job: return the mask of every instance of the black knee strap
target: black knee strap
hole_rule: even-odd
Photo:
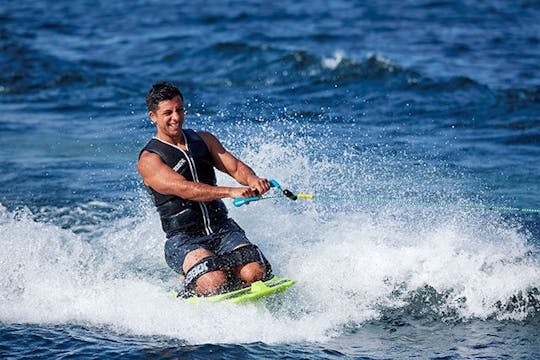
[[[228,269],[240,266],[253,262],[257,262],[264,266],[267,261],[259,250],[257,246],[253,245],[246,245],[224,254],[220,256],[223,262],[223,265]]]
[[[253,262],[257,262],[264,266],[266,270],[265,280],[272,274],[271,267],[269,263],[257,246],[253,245],[246,245],[222,255],[208,257],[203,259],[198,262],[190,269],[185,273],[184,286],[185,291],[192,291],[195,286],[196,281],[203,275],[210,272],[220,270],[225,271]]]
[[[264,266],[266,271],[264,280],[267,280],[272,274],[271,266],[269,262],[258,248],[257,246],[250,244],[236,249],[228,253],[221,255],[222,260],[226,268],[229,269],[244,265],[252,262],[256,262]]]
[[[222,270],[221,262],[219,256],[213,256],[202,259],[198,262],[190,269],[186,272],[184,282],[184,288],[188,291],[192,290],[198,278],[205,274],[213,271]]]

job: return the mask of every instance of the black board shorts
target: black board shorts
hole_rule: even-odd
[[[228,219],[228,221],[217,231],[209,235],[198,237],[191,236],[184,233],[177,234],[168,239],[165,244],[165,259],[168,265],[177,273],[183,274],[183,264],[187,254],[194,250],[202,248],[212,252],[217,255],[221,255],[229,252],[241,245],[250,245],[251,243],[247,238],[243,229],[232,219]]]

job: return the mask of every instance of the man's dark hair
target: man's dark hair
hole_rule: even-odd
[[[179,95],[183,102],[184,99],[182,94],[177,86],[171,83],[163,81],[161,81],[152,85],[146,96],[146,103],[148,110],[153,112],[157,110],[158,104],[162,101],[170,100]]]

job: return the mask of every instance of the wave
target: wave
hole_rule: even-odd
[[[103,232],[102,238],[89,241],[67,230],[35,221],[25,215],[2,213],[2,245],[9,257],[2,261],[0,281],[3,291],[0,297],[0,320],[9,323],[75,324],[100,328],[105,326],[112,332],[173,337],[192,344],[263,341],[269,343],[304,341],[324,341],[339,334],[353,324],[359,326],[373,320],[389,321],[456,322],[477,318],[522,321],[534,318],[538,315],[538,286],[539,264],[528,256],[526,248],[510,230],[502,244],[491,244],[474,238],[457,227],[437,228],[414,235],[386,219],[372,219],[364,216],[339,214],[327,224],[305,217],[310,213],[288,214],[281,209],[275,211],[267,207],[256,211],[267,215],[255,217],[259,230],[246,226],[272,260],[276,270],[295,278],[299,282],[291,291],[267,306],[217,304],[195,307],[170,297],[166,289],[174,285],[175,277],[162,261],[162,236],[155,216],[109,222],[111,230]],[[243,224],[254,215],[243,211],[236,216]],[[275,221],[281,225],[270,234],[265,232]],[[236,319],[253,318],[249,325]]]
[[[405,84],[419,77],[418,73],[404,68],[396,64],[387,58],[379,54],[368,54],[361,62],[355,59],[347,56],[344,52],[340,51],[335,52],[332,57],[322,57],[314,55],[304,51],[299,51],[284,55],[276,61],[284,65],[289,64],[289,68],[295,72],[290,75],[302,76],[310,80],[310,83],[315,85],[325,83],[330,83],[337,86],[343,86],[349,84],[354,81],[380,80],[395,81],[401,81]]]
[[[487,107],[498,107],[502,104],[510,105],[518,99],[525,104],[537,102],[537,89],[516,90],[512,89],[493,89],[469,77],[459,75],[447,78],[424,74],[401,65],[380,53],[369,53],[364,57],[359,59],[339,50],[327,57],[304,50],[290,50],[270,45],[237,41],[215,43],[201,50],[196,56],[213,59],[204,70],[213,72],[212,81],[208,85],[222,87],[249,86],[261,86],[261,83],[271,86],[276,95],[294,96],[296,100],[311,103],[318,103],[326,101],[337,91],[351,91],[367,100],[379,97],[390,103],[394,101],[403,102],[406,97],[414,106],[414,114],[442,112],[455,117],[469,117],[472,112],[486,113]],[[203,82],[208,81],[204,79],[196,79]],[[214,59],[217,68],[213,68]]]
[[[106,60],[84,55],[84,56],[75,55],[77,49],[64,49],[61,44],[53,44],[50,49],[40,43],[35,38],[14,33],[4,28],[0,30],[3,44],[0,49],[0,93],[10,96],[19,103],[21,95],[26,95],[23,101],[32,101],[40,105],[49,106],[49,110],[81,109],[93,102],[108,98],[103,88],[116,81],[110,79],[110,73],[118,69],[116,64]],[[118,84],[115,90],[117,96],[121,96],[122,84]],[[81,98],[90,100],[81,105]],[[91,98],[97,94],[99,98]],[[55,104],[51,105],[53,98]]]
[[[231,208],[231,213],[268,257],[277,273],[295,278],[297,285],[275,302],[238,307],[227,303],[196,307],[171,298],[167,290],[176,283],[176,276],[166,265],[163,258],[163,236],[157,215],[145,196],[140,201],[125,205],[129,210],[116,217],[109,214],[116,204],[97,202],[81,204],[71,213],[60,207],[47,207],[38,212],[0,210],[0,246],[7,255],[0,263],[0,321],[7,323],[71,324],[110,328],[113,332],[174,337],[191,344],[216,343],[323,341],[343,333],[349,324],[362,324],[387,317],[396,317],[405,322],[410,318],[430,322],[454,322],[482,319],[525,321],[538,317],[540,266],[532,238],[516,224],[502,220],[497,214],[483,212],[397,207],[390,204],[366,205],[325,201],[295,202],[280,199],[262,201],[245,208]],[[355,188],[370,192],[380,169],[370,162],[358,163],[355,154],[345,156],[339,161],[310,152],[318,140],[305,136],[274,143],[272,130],[251,138],[240,152],[241,158],[270,174],[280,174],[278,180],[293,191],[312,190],[346,194]],[[387,192],[393,192],[392,178],[387,177],[380,186]],[[407,180],[408,174],[401,172],[396,178]],[[219,183],[228,184],[224,177]]]
[[[87,81],[88,77],[78,66],[33,49],[11,34],[7,34],[7,39],[3,45],[0,55],[2,65],[0,68],[0,81],[4,84],[4,93],[13,94],[21,94],[35,91],[35,89],[54,88],[54,87],[81,84]]]
[[[211,59],[203,69],[212,72],[214,76],[226,77],[228,81],[228,86],[244,85],[249,81],[254,84],[262,82],[276,86],[287,85],[295,87],[305,83],[307,87],[325,83],[341,85],[353,80],[362,80],[391,78],[400,76],[414,78],[420,77],[417,73],[399,66],[380,54],[368,54],[364,60],[359,61],[346,55],[343,51],[337,51],[331,56],[322,56],[303,50],[290,50],[268,44],[262,44],[238,41],[231,42],[217,42],[199,50],[193,56],[207,59]],[[193,69],[196,74],[201,70]]]
[[[368,53],[362,58],[353,57],[339,49],[329,56],[318,54],[304,50],[291,50],[271,45],[237,41],[235,42],[218,42],[200,50],[195,56],[212,59],[203,70],[213,72],[212,81],[208,85],[222,87],[231,87],[248,85],[257,87],[264,84],[272,87],[275,95],[294,96],[295,100],[310,103],[322,103],[338,91],[350,91],[365,99],[381,97],[387,102],[404,102],[404,98],[416,107],[412,110],[415,114],[438,115],[442,113],[451,117],[470,118],[473,113],[477,119],[492,116],[493,113],[515,109],[519,106],[535,106],[538,102],[538,89],[494,89],[469,77],[460,75],[444,78],[420,72],[397,63],[381,53]],[[196,79],[204,83],[207,79]],[[498,111],[491,111],[494,107]]]

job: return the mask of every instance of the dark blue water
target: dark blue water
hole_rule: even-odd
[[[0,355],[11,358],[64,357],[236,359],[282,358],[299,359],[368,358],[535,358],[539,356],[540,214],[540,4],[535,1],[412,1],[401,2],[283,1],[273,5],[248,2],[76,1],[2,2],[0,9]],[[186,127],[213,131],[231,151],[264,176],[274,178],[294,191],[318,194],[316,200],[269,200],[230,211],[266,254],[277,272],[298,280],[293,290],[266,303],[238,307],[229,304],[195,305],[178,302],[167,293],[177,280],[163,259],[164,235],[135,168],[138,151],[155,132],[144,106],[144,95],[153,82],[165,79],[180,85],[187,103]],[[503,207],[526,208],[533,211],[504,211]],[[219,177],[222,184],[233,184],[224,176]]]

